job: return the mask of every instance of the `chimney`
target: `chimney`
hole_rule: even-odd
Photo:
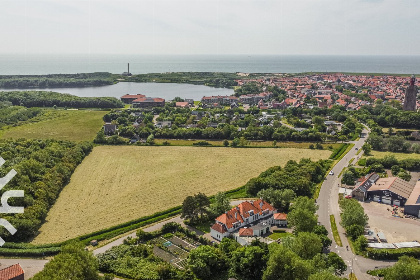
[[[237,212],[235,212],[235,219],[237,219]]]

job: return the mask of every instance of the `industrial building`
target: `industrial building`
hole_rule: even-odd
[[[418,181],[415,186],[410,196],[406,202],[405,205],[404,209],[404,213],[408,215],[412,215],[420,218],[420,181]]]
[[[361,182],[352,190],[352,197],[353,197],[361,201],[371,200],[369,201],[381,202],[385,204],[400,206],[404,206],[404,213],[408,215],[412,215],[420,218],[420,181],[415,185],[412,184],[397,177],[380,178],[376,173],[372,173],[365,176]]]

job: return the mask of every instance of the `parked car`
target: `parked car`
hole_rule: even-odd
[[[334,172],[331,170],[329,173],[329,175],[334,175]]]

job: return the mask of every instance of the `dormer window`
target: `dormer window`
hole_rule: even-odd
[[[254,215],[254,211],[252,210],[250,210],[249,213],[250,216],[253,216]]]

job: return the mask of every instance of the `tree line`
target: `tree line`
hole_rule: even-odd
[[[67,74],[60,74],[38,75],[0,75],[0,88],[5,88],[9,89],[16,88],[16,89],[23,88],[42,88],[65,87],[80,87],[97,86],[110,85],[114,83],[115,78],[111,73],[101,72],[95,73],[89,73]]]
[[[0,102],[10,102],[14,106],[37,107],[53,107],[55,106],[60,107],[83,108],[119,108],[124,107],[124,104],[119,100],[113,97],[80,97],[68,94],[44,91],[14,91],[10,92],[0,92]]]
[[[0,156],[6,161],[0,170],[0,177],[4,176],[12,169],[17,170],[17,175],[2,189],[1,194],[8,190],[24,190],[24,197],[8,199],[13,205],[26,207],[23,214],[2,214],[1,216],[8,220],[17,230],[16,234],[12,235],[2,227],[0,230],[0,234],[6,241],[11,242],[26,241],[34,237],[37,233],[42,223],[45,219],[49,209],[54,203],[63,187],[68,183],[73,172],[83,159],[93,148],[92,144],[87,142],[77,144],[67,141],[45,140],[30,140],[21,139],[17,140],[0,140]]]

